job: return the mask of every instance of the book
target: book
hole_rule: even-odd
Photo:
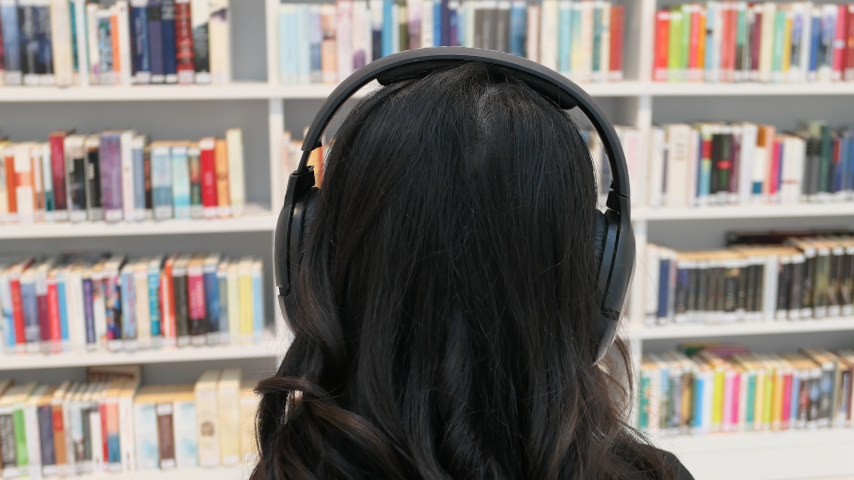
[[[196,383],[194,389],[195,395],[198,450],[199,465],[203,467],[219,466],[221,462],[220,453],[219,426],[217,408],[217,385],[223,370],[205,370]]]
[[[241,368],[224,368],[217,383],[217,419],[219,431],[221,465],[226,466],[235,465],[241,461],[240,418],[240,406]]]
[[[232,61],[231,56],[231,13],[228,0],[209,0],[210,17],[209,22],[209,41],[211,82],[217,84],[229,83],[232,77],[231,68]]]
[[[229,196],[231,208],[231,212],[233,216],[242,216],[245,205],[245,190],[243,164],[243,136],[242,129],[238,128],[231,128],[226,131],[226,140],[228,159],[228,174]]]
[[[195,77],[194,52],[191,7],[191,0],[174,0],[174,19],[175,47],[177,78],[177,83],[194,83]]]

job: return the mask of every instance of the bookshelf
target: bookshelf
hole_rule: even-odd
[[[218,362],[248,364],[256,376],[268,375],[285,350],[285,327],[275,305],[272,281],[272,247],[276,219],[284,193],[280,139],[283,131],[299,132],[312,121],[314,114],[336,85],[319,84],[288,86],[278,83],[278,0],[233,5],[233,69],[236,82],[228,85],[190,85],[111,87],[0,87],[4,114],[0,129],[15,139],[45,138],[52,129],[75,127],[84,132],[103,130],[104,126],[137,128],[151,133],[154,140],[196,138],[239,125],[245,130],[247,199],[251,204],[242,218],[109,224],[99,223],[0,226],[0,254],[19,252],[26,246],[43,253],[64,246],[114,249],[140,255],[162,250],[214,250],[255,255],[264,259],[267,315],[272,337],[260,345],[144,351],[133,353],[77,353],[62,355],[0,357],[0,377],[10,373],[24,379],[36,370],[77,369],[90,365],[143,364],[145,377],[171,381],[192,381],[205,366]],[[624,82],[582,85],[617,123],[640,129],[643,151],[647,151],[650,126],[664,122],[705,120],[707,107],[722,104],[727,108],[721,120],[774,121],[757,113],[756,107],[773,103],[774,112],[791,110],[798,119],[825,118],[836,125],[850,119],[850,103],[854,98],[854,83],[818,84],[733,84],[661,83],[651,82],[655,10],[672,3],[668,0],[613,0],[626,7]],[[702,437],[659,437],[655,441],[679,455],[698,480],[717,478],[785,479],[846,475],[854,479],[854,465],[847,458],[854,447],[854,429],[782,433],[728,434]],[[639,253],[648,241],[666,243],[668,235],[701,225],[705,243],[722,247],[724,231],[738,225],[772,227],[852,224],[854,204],[757,205],[680,209],[635,207],[633,219]],[[625,334],[636,363],[644,349],[655,349],[668,342],[720,338],[749,345],[755,341],[796,341],[798,335],[828,335],[854,345],[854,319],[825,319],[818,321],[691,325],[650,328],[639,324],[645,304],[641,294],[632,295]],[[248,469],[238,468],[137,472],[115,476],[122,479],[175,479],[202,474],[212,480],[247,478]],[[688,232],[687,236],[695,240],[700,233]],[[645,178],[643,160],[638,176]],[[634,279],[642,277],[640,265]],[[641,282],[632,285],[636,293]]]

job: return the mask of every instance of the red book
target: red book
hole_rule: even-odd
[[[56,272],[52,270],[47,277],[47,284],[48,294],[47,298],[48,302],[49,330],[49,339],[51,342],[51,351],[56,352],[61,351],[61,326],[59,308],[57,281]]]
[[[624,20],[624,7],[620,5],[614,5],[611,7],[610,40],[610,56],[609,79],[613,81],[621,81],[623,77]]]
[[[31,258],[14,265],[11,269],[9,275],[12,307],[15,342],[16,346],[25,347],[26,343],[25,330],[25,324],[23,310],[23,302],[21,292],[20,279],[22,274],[35,260]]]
[[[200,256],[191,258],[187,268],[187,281],[189,316],[189,328],[191,337],[195,342],[203,341],[204,337],[208,331],[206,319],[206,312],[203,269],[204,258]]]
[[[690,39],[688,65],[688,80],[698,80],[697,76],[701,67],[701,61],[699,58],[699,48],[700,36],[706,33],[700,31],[700,8],[693,8],[689,19],[685,19],[690,22]]]
[[[178,83],[194,83],[195,68],[194,63],[193,35],[191,21],[191,11],[190,0],[175,0],[175,23],[176,61],[177,69]]]
[[[849,81],[854,79],[854,4],[848,5],[847,18],[848,31],[847,34],[847,41],[845,59],[844,80]]]
[[[6,148],[3,153],[5,157],[8,210],[9,215],[8,222],[17,222],[17,197],[16,193],[17,189],[16,175],[14,171],[14,153],[13,148]]]
[[[783,403],[781,423],[780,430],[786,430],[790,428],[791,412],[791,405],[792,389],[793,375],[791,372],[786,374],[784,378],[783,397]]]
[[[164,269],[161,275],[160,287],[161,289],[161,316],[163,324],[163,332],[165,338],[176,339],[175,310],[175,304],[172,269],[178,255],[173,255],[164,263]]]
[[[107,404],[103,402],[99,404],[101,426],[102,450],[103,451],[102,456],[103,462],[105,466],[109,463],[110,456],[109,455],[109,434],[107,408]]]
[[[49,140],[51,152],[51,168],[54,197],[54,207],[55,205],[54,218],[57,221],[63,221],[68,219],[66,186],[64,144],[68,132],[62,131],[57,131],[50,134]],[[44,175],[48,175],[48,172],[43,172]]]
[[[730,50],[728,54],[728,62],[727,71],[728,81],[733,82],[735,78],[737,50],[738,46],[737,44],[738,28],[738,10],[734,3],[730,8],[729,14],[730,20],[729,22],[730,26],[729,32],[730,38],[728,43]]]
[[[660,10],[656,12],[655,33],[655,52],[653,70],[653,80],[667,82],[668,78],[669,27],[670,15],[670,10]]]
[[[35,286],[37,305],[37,309],[40,331],[40,338],[44,347],[50,340],[50,322],[48,302],[48,294],[46,272],[43,274],[40,268],[37,272],[35,280]]]
[[[205,218],[214,218],[218,215],[216,182],[215,161],[215,138],[203,138],[200,142],[201,185],[202,201]]]
[[[732,10],[730,5],[726,4],[721,4],[722,13],[721,18],[722,22],[721,29],[720,77],[719,75],[719,82],[730,82],[732,79],[730,71],[730,57],[732,50],[730,43],[732,37],[731,32],[733,26],[732,18],[730,14]]]
[[[847,23],[848,17],[848,5],[838,4],[837,22],[835,32],[835,37],[833,47],[832,80],[837,81],[841,81],[846,64],[846,60],[845,56],[848,36],[848,27]]]
[[[775,139],[773,142],[773,151],[770,172],[771,176],[769,184],[769,194],[776,195],[779,190],[780,162],[783,148],[781,142]]]

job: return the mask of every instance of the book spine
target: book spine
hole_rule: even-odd
[[[218,417],[217,408],[217,397],[215,389],[203,389],[196,391],[196,430],[198,441],[198,446],[199,464],[203,467],[211,467],[220,465],[220,449]]]
[[[57,284],[57,277],[53,275],[47,277],[47,290],[48,312],[49,320],[48,329],[49,333],[48,337],[50,344],[49,350],[53,352],[62,352],[62,316],[60,313],[60,305],[59,290]]]
[[[202,218],[204,211],[202,201],[202,185],[200,157],[201,153],[199,148],[194,145],[187,149],[187,156],[189,169],[190,185],[190,218]]]
[[[83,307],[84,312],[85,340],[87,350],[95,350],[98,344],[95,329],[95,324],[93,304],[93,286],[91,278],[87,272],[82,279]]]
[[[157,440],[156,444],[158,448],[159,462],[160,469],[171,469],[176,467],[176,462],[174,438],[173,403],[158,403],[156,406],[156,418]]]
[[[222,262],[218,267],[216,275],[218,298],[218,317],[220,336],[220,343],[226,344],[230,343],[229,326],[229,313],[228,302],[229,298],[227,274],[228,263]]]
[[[54,440],[53,414],[51,405],[40,405],[37,412],[38,416],[40,446],[42,470],[43,476],[51,476],[57,474],[56,463],[56,454]]]
[[[26,345],[26,323],[24,313],[24,307],[23,296],[20,279],[14,278],[10,280],[10,290],[11,294],[15,343],[17,347],[16,350],[19,350]]]
[[[162,36],[164,71],[164,79],[165,83],[170,84],[178,82],[177,66],[178,62],[177,58],[176,5],[175,0],[162,0],[161,19]]]
[[[116,10],[115,21],[116,30],[117,32],[119,60],[118,64],[120,73],[119,78],[121,85],[131,85],[132,81],[132,73],[133,67],[131,59],[131,47],[130,26],[129,7],[126,0],[119,0],[113,5]]]
[[[205,285],[203,272],[201,264],[195,265],[188,266],[187,275],[188,300],[189,328],[189,333],[191,337],[191,342],[195,344],[200,343],[204,343],[209,328],[206,324],[207,316],[205,301]]]
[[[177,401],[173,403],[174,411],[173,415],[175,458],[177,467],[181,468],[188,467],[195,467],[199,465],[199,443],[197,435],[197,427],[196,402],[190,401]]]
[[[219,288],[216,269],[216,263],[211,266],[206,266],[204,271],[203,278],[205,310],[206,318],[204,322],[207,324],[208,344],[219,343],[220,334],[220,308],[219,303],[220,295],[218,289]]]
[[[132,136],[130,144],[130,158],[131,162],[130,177],[130,181],[132,197],[132,202],[129,202],[132,207],[130,211],[133,220],[140,221],[145,220],[146,210],[145,167],[144,136]]]
[[[101,201],[104,211],[104,219],[108,222],[116,222],[121,220],[123,216],[122,174],[121,151],[121,142],[119,133],[109,133],[101,134],[99,156],[101,192]]]
[[[6,85],[21,85],[23,81],[22,68],[21,64],[22,60],[21,32],[19,30],[18,8],[15,0],[2,0],[0,3],[0,25],[3,33],[2,38],[4,54],[3,59],[3,65],[5,70],[3,79]]]
[[[244,344],[251,344],[253,338],[254,316],[254,302],[250,266],[247,261],[241,261],[238,281],[239,295],[240,329],[241,339]]]
[[[121,274],[121,329],[124,348],[131,351],[136,349],[137,341],[137,324],[135,300],[134,272],[131,264],[123,268]]]
[[[137,220],[136,216],[135,207],[136,196],[134,179],[135,163],[135,159],[133,143],[133,131],[123,131],[120,135],[120,154],[121,176],[121,191],[123,216],[125,221],[132,221]],[[140,219],[145,214],[143,209]]]
[[[201,84],[207,84],[211,83],[211,76],[209,31],[210,11],[209,0],[191,0],[191,28],[195,82]]]
[[[53,432],[54,447],[57,471],[61,475],[68,475],[69,462],[67,448],[66,437],[67,433],[61,400],[57,403],[57,399],[54,399],[52,404]]]
[[[841,82],[846,61],[845,56],[847,39],[848,27],[847,23],[848,17],[847,13],[848,5],[837,5],[836,23],[833,47],[832,80]]]
[[[175,12],[174,20],[176,64],[178,83],[187,84],[191,84],[195,82],[195,74],[191,7],[190,0],[175,0],[174,6]]]
[[[35,284],[35,289],[37,305],[37,312],[39,324],[39,330],[41,345],[41,352],[50,352],[50,318],[48,302],[48,292],[46,275],[42,272],[36,275]]]
[[[156,410],[156,405],[153,403],[137,403],[134,407],[134,411],[136,462],[136,470],[150,470],[159,468],[159,457],[158,434],[157,430],[158,424]]]
[[[67,191],[66,191],[65,168],[64,135],[51,135],[49,140],[50,146],[50,155],[51,173],[54,196],[54,221],[63,221],[68,219]]]
[[[848,28],[847,33],[847,39],[846,48],[844,56],[845,60],[844,65],[845,65],[843,77],[844,81],[850,81],[854,80],[854,4],[849,4],[846,14],[847,16],[847,24]]]
[[[53,69],[55,73],[55,84],[59,86],[70,86],[74,81],[73,65],[70,3],[66,0],[51,0],[49,12],[50,22],[50,38],[53,60]]]
[[[179,346],[188,345],[190,339],[188,295],[187,278],[186,268],[179,271],[175,271],[173,279],[174,291],[175,317],[177,342]]]
[[[172,195],[172,164],[170,147],[166,146],[154,146],[151,150],[151,170],[152,198],[154,213],[154,218],[158,220],[172,218],[173,214]]]
[[[165,67],[164,36],[162,16],[162,12],[163,6],[159,0],[148,0],[146,18],[147,18],[148,44],[147,48],[148,50],[150,69],[150,83],[157,84],[161,84],[165,82]]]
[[[152,74],[151,55],[153,48],[149,51],[149,45],[153,45],[150,38],[148,12],[149,8],[146,0],[134,0],[131,2],[130,15],[130,30],[132,73],[132,83],[139,84],[145,84],[152,83],[151,78]]]
[[[39,351],[39,343],[41,339],[39,318],[38,313],[38,304],[34,280],[32,277],[26,279],[22,279],[20,289],[23,309],[24,327],[24,336],[27,346],[27,352],[31,353],[35,353]]]
[[[210,11],[209,30],[210,62],[211,82],[217,84],[229,83],[231,79],[231,14],[228,0],[210,0]],[[349,35],[343,38],[350,38]]]
[[[188,150],[187,146],[176,146],[171,149],[172,163],[172,196],[175,219],[185,219],[191,217],[190,211],[191,199],[191,184],[189,167]]]
[[[148,306],[150,321],[150,333],[154,340],[159,342],[158,337],[163,337],[162,326],[162,319],[160,313],[160,264],[151,264],[148,269],[147,276],[148,296],[149,302]]]
[[[242,130],[238,128],[233,128],[226,131],[226,137],[228,157],[229,195],[232,215],[237,216],[242,215],[245,203],[245,190],[244,177],[243,154],[243,139]]]
[[[134,294],[135,312],[137,328],[137,334],[138,348],[145,349],[152,347],[150,305],[148,278],[148,265],[144,262],[139,262],[134,269]]]
[[[54,85],[56,80],[54,69],[54,55],[53,46],[51,40],[52,36],[51,31],[51,13],[50,0],[38,0],[36,3],[36,37],[39,45],[38,58],[36,62],[36,72],[39,85]],[[65,20],[69,20],[67,14]]]
[[[255,262],[252,267],[251,273],[252,285],[253,315],[253,340],[256,344],[261,342],[264,324],[263,288],[262,281],[261,262]]]

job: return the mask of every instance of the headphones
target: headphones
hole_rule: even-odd
[[[496,51],[459,47],[434,47],[401,52],[374,61],[353,73],[338,86],[325,101],[308,130],[302,145],[302,155],[298,168],[289,177],[283,208],[279,214],[274,243],[274,270],[279,307],[286,314],[286,297],[290,295],[302,254],[304,233],[308,231],[319,196],[312,167],[307,166],[311,151],[321,146],[321,137],[333,116],[354,93],[370,81],[376,80],[382,85],[388,85],[401,80],[426,77],[429,73],[469,62],[481,62],[503,69],[564,110],[579,108],[588,117],[603,143],[612,174],[612,179],[604,213],[595,208],[594,254],[599,269],[596,292],[599,308],[596,321],[597,363],[604,357],[615,338],[634,268],[635,242],[630,219],[630,195],[627,166],[622,148],[613,126],[598,106],[587,93],[567,78],[544,66],[524,58]]]

